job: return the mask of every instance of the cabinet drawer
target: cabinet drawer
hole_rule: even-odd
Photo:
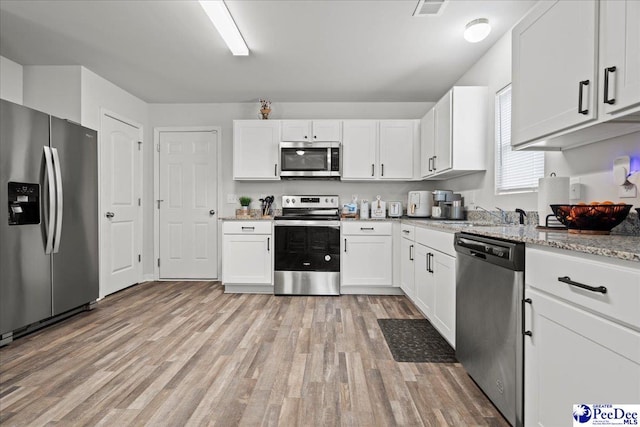
[[[345,235],[392,235],[392,226],[391,222],[383,222],[379,223],[374,221],[346,221],[342,223],[342,233]]]
[[[551,251],[534,248],[526,248],[525,280],[528,286],[536,288],[614,320],[623,322],[635,328],[640,330],[640,266],[624,265],[613,260],[609,262],[603,257],[581,255],[577,256],[558,250]],[[585,289],[560,281],[559,278],[568,278],[574,282],[597,288],[602,286],[606,287],[606,293]]]
[[[401,224],[401,237],[411,240],[415,240],[415,226],[411,225],[403,224]]]
[[[421,244],[436,250],[455,257],[455,252],[453,244],[454,242],[454,234],[452,233],[417,227],[416,226],[415,235],[415,241]]]
[[[271,221],[224,221],[223,224],[223,234],[272,234],[272,225]]]

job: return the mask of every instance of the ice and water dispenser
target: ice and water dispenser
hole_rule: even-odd
[[[9,225],[40,224],[40,184],[12,182],[8,182],[8,197]]]

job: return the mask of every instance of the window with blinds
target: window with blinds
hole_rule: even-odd
[[[536,191],[538,186],[538,179],[544,176],[544,152],[512,151],[511,146],[511,85],[509,85],[496,94],[495,121],[496,161],[495,165],[495,186],[496,194],[501,194]]]

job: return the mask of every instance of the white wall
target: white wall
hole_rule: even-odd
[[[494,140],[495,136],[494,113],[495,108],[494,99],[496,93],[511,82],[511,32],[508,32],[475,64],[460,78],[456,85],[488,85],[490,96],[486,103],[489,113],[489,123],[487,127],[487,171],[452,179],[442,183],[441,186],[462,193],[465,198],[465,204],[469,206],[474,203],[488,209],[494,210],[496,206],[510,210],[517,208],[528,210],[537,210],[537,192],[503,195],[496,195],[494,190],[495,166]],[[569,176],[573,178],[579,178],[583,189],[582,199],[585,201],[602,200],[622,201],[639,206],[640,199],[618,199],[617,189],[612,182],[612,167],[614,159],[621,155],[630,155],[640,159],[640,132],[561,152],[545,152],[545,175],[555,172],[557,176]]]
[[[105,109],[138,123],[144,127],[144,142],[151,141],[152,135],[147,125],[148,119],[148,104],[142,100],[134,96],[86,68],[82,67],[81,74],[81,121],[82,125],[99,131],[101,118],[101,109]]]
[[[18,104],[23,104],[23,66],[0,55],[0,98]]]
[[[70,120],[77,123],[81,123],[81,66],[24,66],[24,105],[57,117]]]
[[[434,189],[435,183],[424,182],[374,183],[322,181],[296,181],[250,182],[233,180],[232,161],[232,124],[235,119],[259,119],[258,103],[198,104],[150,104],[150,127],[193,126],[221,126],[222,160],[222,193],[219,197],[220,216],[230,216],[235,214],[237,203],[226,204],[227,194],[245,195],[251,197],[255,200],[266,195],[275,195],[277,207],[281,207],[277,197],[287,193],[328,193],[340,195],[341,200],[350,200],[353,194],[371,200],[378,194],[386,201],[401,201],[406,205],[407,191]],[[270,119],[417,119],[422,117],[434,103],[420,102],[409,103],[273,103]],[[153,206],[153,192],[145,192],[145,232],[144,253],[152,252],[153,244]],[[145,179],[145,189],[149,189],[153,179],[153,153],[146,152],[144,163]],[[145,264],[145,271],[151,273],[153,266]]]

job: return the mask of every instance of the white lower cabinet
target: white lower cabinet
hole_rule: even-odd
[[[401,251],[402,281],[403,290],[446,340],[455,348],[456,288],[456,260],[453,245],[454,234],[450,233],[415,227],[415,242],[410,233],[402,238],[402,248],[408,247]],[[413,276],[411,281],[406,277],[413,266]],[[402,225],[402,231],[406,230],[407,225]],[[412,284],[409,289],[408,283]],[[405,290],[406,286],[410,291]]]
[[[640,266],[630,263],[610,262],[608,258],[592,256],[576,256],[566,251],[527,248],[526,282],[524,310],[524,329],[531,334],[524,337],[525,379],[525,426],[548,426],[571,425],[573,404],[627,404],[640,402],[640,326],[638,308],[640,301]],[[586,289],[578,285],[585,285],[594,289]],[[607,288],[603,294],[600,286]]]
[[[415,299],[415,283],[414,274],[415,252],[415,243],[413,235],[414,231],[414,226],[401,225],[400,254],[401,259],[400,264],[400,286],[403,292],[411,299]]]
[[[343,290],[354,291],[348,287],[391,287],[393,283],[392,266],[393,262],[392,243],[392,229],[390,221],[379,223],[371,221],[350,221],[342,223],[341,258],[341,286]]]
[[[223,224],[222,280],[226,292],[273,292],[273,242],[270,221],[230,221]]]

